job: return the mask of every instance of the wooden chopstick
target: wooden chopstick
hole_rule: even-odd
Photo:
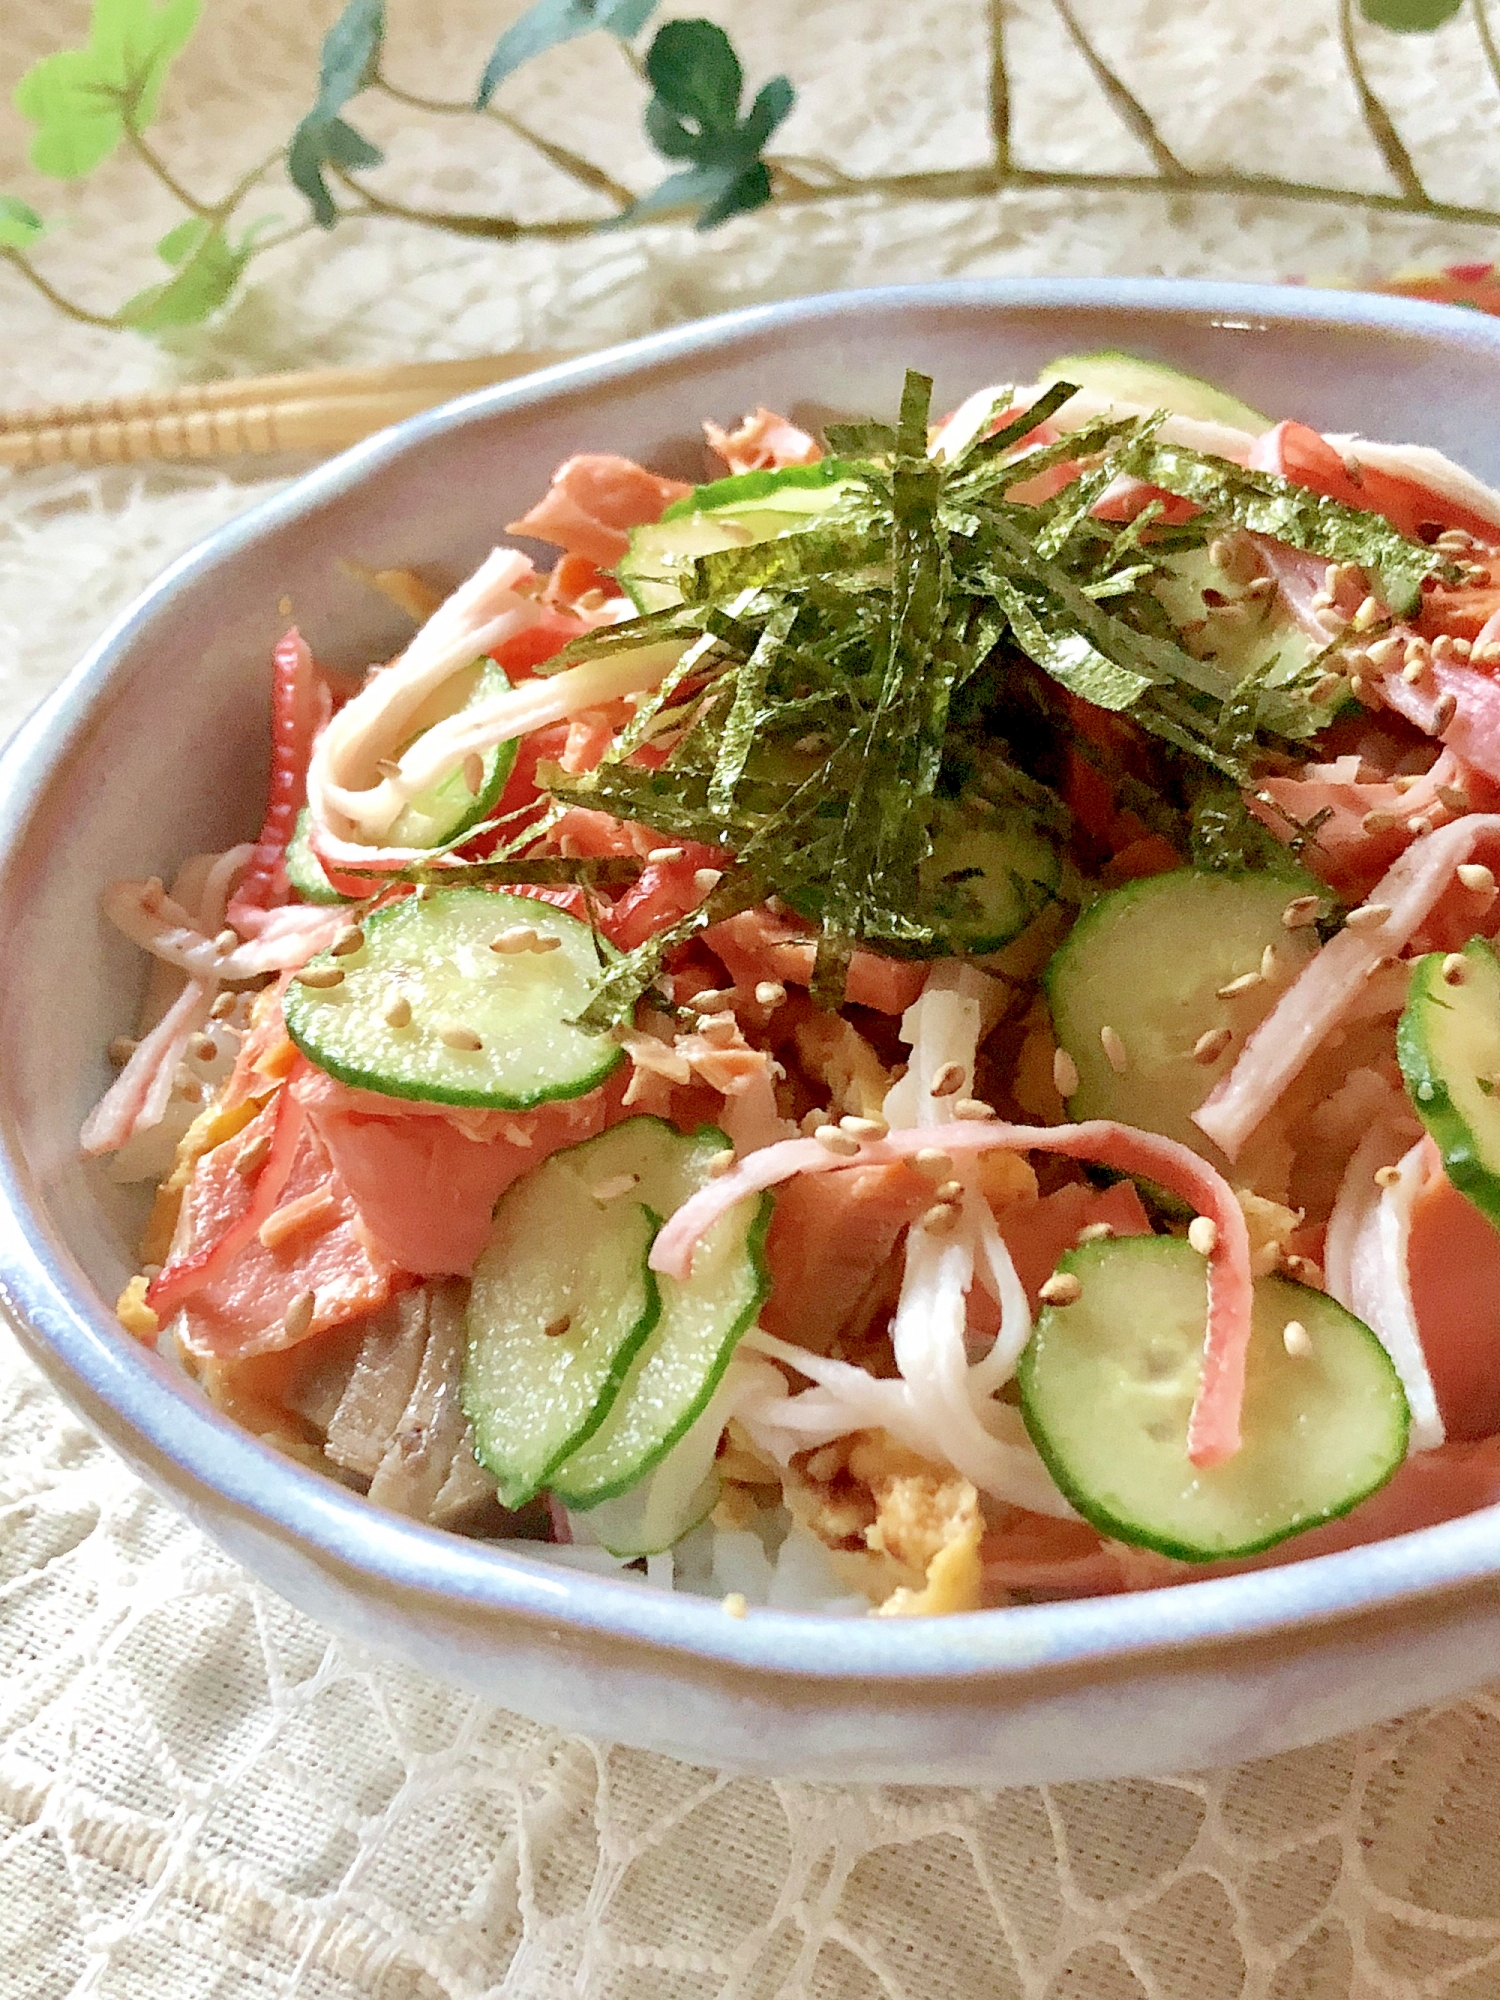
[[[136,461],[228,458],[248,454],[341,449],[382,428],[468,390],[527,374],[566,357],[554,353],[517,352],[452,361],[304,371],[191,385],[158,393],[0,414],[0,464],[19,471],[64,462],[94,465]]]

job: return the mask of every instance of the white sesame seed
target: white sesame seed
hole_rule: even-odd
[[[1235,998],[1253,990],[1264,982],[1262,974],[1257,970],[1242,975],[1228,982],[1217,990],[1217,997],[1228,999]]]
[[[1467,962],[1462,954],[1450,953],[1444,957],[1441,967],[1441,975],[1445,984],[1457,986],[1465,982],[1468,970]]]
[[[1068,1099],[1078,1090],[1080,1082],[1079,1072],[1075,1061],[1065,1049],[1059,1048],[1054,1052],[1052,1070],[1054,1085],[1060,1096]]]
[[[180,1076],[173,1086],[172,1096],[178,1100],[192,1104],[200,1103],[204,1097],[203,1085],[196,1078],[189,1076]]]
[[[1418,814],[1411,817],[1405,822],[1407,831],[1414,837],[1421,837],[1431,833],[1433,829],[1433,823],[1430,817]]]
[[[215,935],[214,943],[217,951],[221,954],[227,954],[238,947],[240,940],[236,931],[226,926]]]
[[[1421,783],[1424,779],[1422,774],[1405,773],[1396,775],[1391,781],[1394,788],[1398,793],[1404,795]]]
[[[1362,705],[1372,710],[1380,708],[1383,704],[1383,697],[1379,686],[1362,674],[1354,673],[1350,680],[1350,690]]]
[[[994,1106],[985,1101],[971,1098],[960,1098],[954,1102],[952,1109],[956,1119],[970,1121],[982,1121],[996,1119],[998,1114]]]
[[[1262,981],[1271,982],[1280,972],[1280,960],[1276,945],[1269,942],[1263,949],[1259,970]]]
[[[218,995],[210,1008],[210,1018],[216,1021],[225,1021],[235,1013],[238,1003],[238,995],[226,992]]]
[[[707,1163],[706,1171],[710,1178],[720,1178],[731,1170],[735,1162],[735,1152],[731,1147],[713,1155]]]
[[[1477,664],[1489,667],[1500,665],[1500,642],[1490,641],[1476,651],[1471,651],[1471,664]]]
[[[1467,793],[1459,788],[1447,785],[1438,785],[1437,790],[1437,797],[1448,810],[1457,816],[1462,816],[1472,811],[1472,801]]]
[[[409,1026],[412,1018],[412,1010],[410,998],[398,988],[391,988],[386,995],[382,1007],[382,1018],[389,1027],[398,1030]]]
[[[1112,1026],[1107,1024],[1101,1028],[1099,1037],[1102,1049],[1110,1066],[1117,1075],[1123,1075],[1129,1067],[1129,1056],[1124,1044],[1117,1032]]]
[[[932,1097],[943,1097],[955,1095],[963,1086],[966,1078],[965,1064],[950,1060],[942,1065],[932,1079],[929,1089]]]
[[[1187,1234],[1188,1244],[1197,1252],[1205,1257],[1212,1255],[1218,1243],[1218,1227],[1212,1218],[1200,1214],[1190,1223]]]
[[[234,1171],[247,1179],[257,1173],[270,1153],[272,1141],[269,1132],[263,1132],[241,1147],[234,1161]]]
[[[954,1170],[954,1161],[948,1153],[936,1147],[927,1147],[919,1150],[913,1157],[912,1163],[917,1171],[934,1180],[941,1181],[951,1178]]]
[[[717,1047],[727,1047],[735,1041],[739,1033],[738,1021],[730,1014],[712,1014],[699,1017],[696,1023],[696,1031],[702,1039]]]
[[[1404,655],[1406,648],[1405,641],[1396,635],[1390,635],[1373,642],[1368,650],[1370,660],[1373,665],[1383,670],[1394,665]]]
[[[1483,864],[1465,863],[1459,865],[1456,871],[1458,881],[1467,890],[1478,893],[1491,894],[1495,891],[1496,883],[1493,871]]]
[[[363,949],[366,941],[363,930],[358,925],[352,925],[345,928],[335,939],[329,949],[333,956],[340,957],[351,955]]]
[[[559,1338],[570,1330],[572,1323],[572,1313],[564,1312],[546,1323],[543,1328],[544,1336],[550,1338]]]
[[[786,998],[786,989],[780,981],[761,981],[755,986],[754,997],[757,1004],[765,1008],[774,1008],[782,1004]]]
[[[1439,695],[1434,705],[1428,731],[1430,735],[1441,737],[1452,724],[1457,714],[1457,698],[1451,691],[1445,691]]]
[[[722,871],[710,868],[701,868],[694,872],[694,890],[701,896],[708,896],[722,879]]]
[[[602,1205],[611,1202],[638,1186],[640,1177],[632,1172],[623,1172],[606,1179],[595,1185],[591,1191],[593,1198]]]
[[[342,967],[309,965],[300,970],[294,975],[296,982],[305,987],[315,990],[330,989],[342,984],[346,976]]]
[[[1385,809],[1372,809],[1363,816],[1360,823],[1362,831],[1369,835],[1384,834],[1395,830],[1400,823],[1397,815]]]
[[[1355,612],[1352,621],[1353,630],[1365,632],[1381,621],[1385,615],[1384,609],[1373,596],[1366,596]]]
[[[1472,642],[1466,638],[1456,636],[1452,641],[1452,651],[1455,658],[1461,661],[1470,660],[1472,653]]]
[[[1402,668],[1401,677],[1405,684],[1411,686],[1419,686],[1431,675],[1431,661],[1420,656],[1419,658],[1409,658]]]
[[[464,758],[462,768],[463,779],[466,787],[472,797],[480,792],[484,783],[484,759],[478,751],[471,751]]]
[[[650,849],[644,857],[649,864],[664,866],[681,861],[684,857],[684,849],[677,846],[663,846]]]
[[[1368,931],[1383,926],[1392,914],[1391,905],[1372,903],[1359,906],[1348,913],[1345,920],[1346,928],[1357,933]]]
[[[283,1321],[284,1329],[290,1340],[295,1341],[304,1337],[310,1329],[316,1310],[316,1298],[313,1290],[306,1290],[297,1296],[286,1310]]]
[[[693,996],[692,1005],[699,1013],[710,1014],[726,1009],[732,1009],[736,999],[736,990],[732,988],[707,988]]]
[[[1277,587],[1274,579],[1269,576],[1261,576],[1254,579],[1247,585],[1246,593],[1250,598],[1263,599],[1272,595]]]
[[[1398,1185],[1401,1179],[1401,1173],[1399,1167],[1392,1165],[1386,1165],[1376,1170],[1373,1177],[1376,1185],[1383,1189],[1388,1189]]]
[[[477,1052],[483,1048],[482,1038],[467,1024],[446,1019],[436,1025],[436,1033],[439,1040],[445,1047],[458,1052]]]
[[[1083,1285],[1075,1273],[1054,1272],[1039,1288],[1038,1296],[1043,1303],[1054,1306],[1065,1307],[1077,1302],[1081,1295]]]
[[[1314,895],[1306,895],[1291,899],[1281,911],[1281,923],[1289,930],[1305,927],[1316,921],[1321,905],[1321,898]]]
[[[401,767],[397,761],[388,757],[381,757],[376,760],[375,769],[382,778],[391,779],[399,779],[401,775]]]
[[[138,1042],[133,1038],[121,1035],[112,1039],[108,1046],[107,1054],[110,1061],[115,1067],[122,1067],[128,1062],[138,1046]]]
[[[950,1201],[938,1201],[920,1217],[919,1226],[927,1233],[940,1235],[950,1233],[959,1221],[960,1210]]]
[[[721,1599],[721,1608],[725,1614],[734,1619],[744,1619],[748,1612],[748,1602],[743,1592],[731,1591]]]
[[[1236,551],[1233,543],[1219,536],[1211,541],[1208,548],[1209,561],[1218,569],[1227,571],[1235,565]]]
[[[1326,588],[1315,593],[1311,600],[1311,608],[1315,613],[1331,609],[1334,604],[1334,597]]]
[[[860,1141],[840,1128],[837,1124],[826,1123],[818,1126],[812,1135],[818,1144],[831,1154],[843,1157],[852,1157],[860,1151]]]
[[[496,954],[509,955],[532,950],[538,935],[532,926],[516,925],[505,929],[491,941],[489,949]]]
[[[527,948],[531,953],[545,955],[561,948],[562,941],[558,936],[548,933],[536,933]]]
[[[1227,1027],[1219,1027],[1202,1034],[1195,1043],[1192,1052],[1193,1060],[1200,1065],[1208,1066],[1217,1060],[1229,1046],[1232,1039],[1231,1030]]]
[[[953,1178],[940,1184],[934,1190],[936,1202],[943,1204],[954,1204],[960,1202],[964,1193],[963,1183]]]
[[[1291,1358],[1309,1358],[1313,1351],[1310,1337],[1305,1327],[1300,1321],[1292,1320],[1284,1326],[1282,1338],[1285,1351]]]
[[[1086,1225],[1079,1230],[1075,1241],[1080,1245],[1105,1240],[1113,1237],[1115,1233],[1113,1225],[1104,1221],[1097,1221]]]
[[[850,1114],[842,1117],[838,1122],[842,1130],[860,1140],[882,1140],[889,1135],[889,1123],[882,1117],[868,1117]]]

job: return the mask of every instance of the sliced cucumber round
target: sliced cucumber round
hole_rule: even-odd
[[[1057,1039],[1077,1068],[1080,1083],[1068,1102],[1074,1118],[1112,1118],[1179,1140],[1212,1159],[1220,1156],[1191,1118],[1290,979],[1316,950],[1316,933],[1309,927],[1287,930],[1281,914],[1300,886],[1269,873],[1226,874],[1184,869],[1131,883],[1104,896],[1082,914],[1042,975]],[[1275,947],[1276,975],[1227,994],[1222,990],[1261,972],[1266,947]],[[1209,1057],[1203,1037],[1229,1030],[1223,1049]]]
[[[516,757],[517,743],[512,739],[491,747],[480,760],[479,785],[472,790],[462,769],[409,800],[389,828],[383,844],[398,847],[433,847],[450,842],[484,820],[498,802]],[[438,712],[422,711],[422,725],[411,740],[447,716],[509,690],[511,682],[499,664],[486,658],[444,684]]]
[[[310,835],[310,811],[305,805],[298,814],[292,838],[288,845],[285,860],[288,880],[293,890],[303,901],[316,904],[334,905],[352,900],[333,888],[319,859],[312,849]]]
[[[660,521],[631,529],[629,550],[616,567],[617,578],[643,614],[681,601],[681,579],[698,557],[729,548],[749,546],[803,530],[828,513],[850,488],[850,466],[826,459],[814,465],[745,473],[699,487],[670,506]]]
[[[763,1247],[774,1203],[767,1194],[740,1203],[719,1219],[697,1247],[689,1279],[658,1278],[662,1306],[660,1319],[632,1362],[631,1371],[604,1424],[552,1476],[551,1487],[573,1507],[593,1507],[637,1485],[677,1444],[708,1404],[742,1334],[753,1321],[771,1285]],[[728,1138],[712,1127],[688,1140],[669,1134],[677,1149],[680,1193],[659,1212],[665,1217],[709,1177],[709,1161],[729,1147]],[[655,1123],[642,1118],[613,1129],[604,1139],[617,1139],[620,1168],[628,1171],[641,1156],[643,1136],[632,1129]],[[647,1202],[662,1188],[649,1174],[642,1181]],[[656,1138],[651,1147],[660,1153],[667,1140]]]
[[[1500,1227],[1500,1012],[1500,962],[1488,941],[1476,937],[1463,949],[1454,978],[1444,978],[1445,954],[1435,953],[1420,958],[1413,971],[1407,1001],[1397,1028],[1397,1050],[1403,1076],[1417,1114],[1441,1152],[1444,1172],[1451,1183],[1493,1223]]]
[[[488,1243],[474,1267],[468,1312],[461,1400],[474,1432],[475,1454],[495,1477],[502,1504],[518,1507],[543,1487],[553,1469],[603,1420],[637,1350],[660,1314],[658,1283],[646,1264],[658,1219],[639,1201],[623,1199],[607,1207],[594,1197],[595,1173],[585,1145],[552,1155],[501,1195]]]
[[[1038,380],[1043,384],[1065,380],[1123,404],[1150,410],[1161,409],[1196,420],[1217,423],[1259,434],[1271,428],[1270,419],[1236,397],[1205,380],[1163,364],[1113,349],[1087,354],[1060,357],[1040,371]]]
[[[1395,1367],[1372,1331],[1328,1297],[1273,1275],[1257,1282],[1239,1453],[1221,1465],[1199,1469],[1187,1457],[1187,1427],[1201,1369],[1206,1304],[1205,1259],[1177,1237],[1144,1237],[1092,1243],[1065,1254],[1058,1268],[1079,1278],[1082,1294],[1071,1306],[1045,1308],[1018,1367],[1021,1407],[1027,1430],[1061,1491],[1084,1517],[1106,1535],[1192,1562],[1246,1556],[1348,1511],[1396,1472],[1407,1451],[1409,1411]],[[1310,1351],[1289,1354],[1283,1335],[1291,1321],[1304,1328]]]
[[[283,1001],[288,1035],[316,1066],[344,1082],[394,1097],[517,1110],[590,1092],[624,1059],[618,1043],[575,1024],[612,949],[587,926],[545,900],[473,888],[436,891],[429,898],[407,897],[367,919],[360,949],[337,957],[328,951],[310,961],[311,984],[294,977]],[[546,950],[494,952],[490,946],[499,934],[522,926],[557,944]],[[332,986],[316,983],[333,971],[342,975]]]
[[[659,1224],[710,1178],[710,1163],[730,1145],[723,1132],[708,1126],[687,1137],[658,1119],[642,1115],[550,1157],[501,1196],[491,1236],[473,1274],[463,1396],[481,1458],[496,1475],[507,1506],[547,1485],[577,1505],[601,1501],[644,1478],[701,1413],[767,1288],[762,1249],[770,1199],[745,1202],[723,1218],[698,1249],[691,1278],[681,1282],[651,1274],[646,1261]]]

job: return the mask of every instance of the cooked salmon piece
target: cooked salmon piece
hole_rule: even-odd
[[[657,521],[667,506],[693,489],[685,483],[656,476],[626,457],[589,453],[568,458],[554,473],[548,492],[523,516],[507,525],[507,531],[548,542],[606,569],[614,566],[627,551],[629,528]]]
[[[798,1177],[779,1188],[766,1247],[773,1288],[761,1311],[760,1323],[774,1335],[818,1352],[827,1352],[840,1332],[855,1315],[870,1285],[877,1279],[903,1231],[932,1204],[932,1183],[906,1165],[893,1165]]]

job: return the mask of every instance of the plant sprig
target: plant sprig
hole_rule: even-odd
[[[383,66],[387,0],[350,0],[324,39],[312,105],[278,153],[249,167],[222,198],[214,201],[187,184],[149,138],[171,70],[198,25],[202,0],[94,0],[88,41],[41,58],[16,87],[15,106],[35,127],[30,158],[40,173],[63,180],[79,180],[124,147],[185,212],[156,244],[166,274],[110,311],[66,296],[35,260],[47,223],[27,202],[0,192],[0,257],[63,313],[90,324],[156,333],[206,320],[233,300],[253,259],[313,227],[328,231],[353,218],[396,219],[478,239],[565,238],[674,220],[705,230],[752,210],[879,197],[895,200],[981,199],[1019,191],[1257,196],[1500,229],[1500,207],[1437,200],[1362,64],[1359,26],[1399,34],[1433,32],[1470,10],[1488,74],[1500,96],[1500,51],[1483,0],[1324,0],[1370,141],[1392,184],[1388,190],[1332,186],[1251,170],[1199,171],[1170,147],[1142,98],[1096,48],[1070,0],[1050,0],[1061,31],[1082,56],[1112,114],[1146,151],[1151,172],[1069,171],[1028,166],[1015,155],[1009,111],[1015,91],[1005,47],[1005,0],[987,0],[990,158],[978,167],[851,176],[824,160],[770,151],[770,142],[795,106],[794,85],[783,75],[761,82],[747,108],[744,65],[725,30],[701,18],[667,22],[640,48],[657,0],[537,0],[497,38],[469,100],[431,98],[388,75]],[[506,212],[473,213],[412,206],[363,178],[386,162],[384,153],[347,114],[356,101],[381,99],[427,112],[499,122],[607,210],[593,217],[530,221]],[[513,77],[549,51],[588,34],[613,40],[639,89],[646,136],[669,170],[652,188],[636,190],[554,134],[535,130],[500,101]],[[278,163],[308,204],[302,219],[240,218]]]

